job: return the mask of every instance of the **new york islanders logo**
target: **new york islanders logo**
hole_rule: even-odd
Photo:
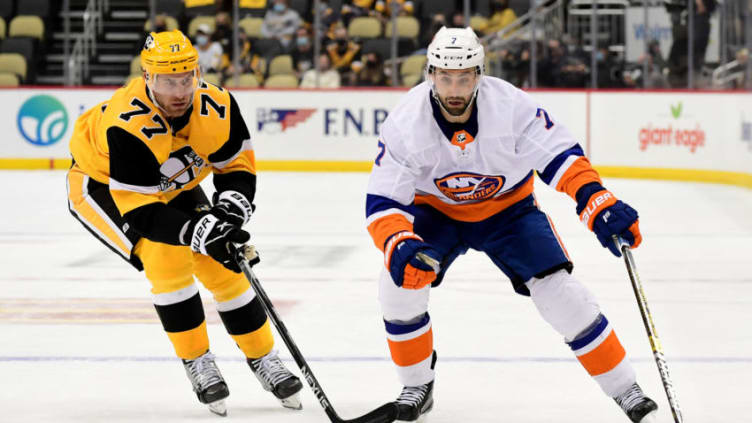
[[[257,128],[259,132],[272,133],[279,133],[284,131],[308,120],[317,109],[267,109],[257,108]]]
[[[482,201],[491,198],[501,189],[506,179],[502,176],[490,176],[467,172],[458,172],[434,180],[436,186],[445,196],[457,202],[474,201]]]

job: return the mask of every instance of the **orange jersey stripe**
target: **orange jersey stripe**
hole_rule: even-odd
[[[575,160],[562,176],[555,188],[559,191],[567,194],[572,198],[576,200],[576,194],[577,190],[586,184],[594,182],[601,183],[601,180],[597,172],[593,169],[589,160],[585,157],[580,157],[576,160]]]
[[[606,339],[597,347],[593,350],[583,355],[577,357],[580,362],[590,375],[595,376],[605,373],[613,369],[623,360],[626,355],[625,351],[614,331],[612,330]]]
[[[367,228],[377,248],[383,252],[385,248],[385,243],[388,238],[399,232],[405,231],[412,232],[413,228],[413,224],[409,222],[405,216],[397,213],[384,216],[372,222]]]
[[[415,200],[415,204],[425,204],[430,206],[444,214],[452,219],[467,222],[478,222],[486,219],[500,212],[523,199],[533,193],[534,185],[532,176],[526,183],[514,190],[491,199],[476,203],[466,204],[448,204],[442,201],[438,197],[431,195],[416,195]]]
[[[433,338],[432,329],[429,329],[427,332],[413,339],[402,341],[397,341],[387,340],[389,345],[392,359],[396,365],[404,367],[413,365],[419,363],[429,357],[433,351]]]

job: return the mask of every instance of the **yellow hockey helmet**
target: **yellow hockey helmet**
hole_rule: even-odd
[[[164,74],[170,74],[194,71],[198,68],[198,53],[188,38],[180,31],[176,29],[175,30],[156,33],[152,31],[147,37],[143,49],[140,54],[141,66],[149,75]]]

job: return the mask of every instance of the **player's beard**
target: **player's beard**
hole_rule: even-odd
[[[441,100],[442,104],[448,113],[453,116],[460,116],[465,112],[472,97],[468,98],[462,97],[448,97],[445,99]],[[457,104],[450,104],[455,103]]]

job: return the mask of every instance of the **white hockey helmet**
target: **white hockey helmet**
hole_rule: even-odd
[[[443,26],[435,35],[427,50],[427,70],[430,75],[436,68],[449,69],[464,69],[477,68],[477,75],[482,75],[484,71],[484,49],[478,38],[472,28],[448,28]]]

